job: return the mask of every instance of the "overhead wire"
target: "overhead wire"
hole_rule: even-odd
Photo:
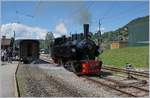
[[[134,12],[130,11],[131,12],[127,14],[122,17],[123,16],[119,16],[116,20],[115,18],[113,24],[117,24],[123,22],[120,20],[123,20],[129,17],[125,17],[128,16],[134,15],[132,13]],[[103,21],[103,24],[108,23],[109,23],[108,19],[107,21]],[[146,9],[143,9],[139,11],[144,11]],[[125,25],[131,21],[129,21],[125,24],[123,25]],[[120,17],[120,18],[119,19],[119,17]],[[138,17],[137,16],[137,18],[138,18]],[[112,19],[113,19],[113,18],[112,17]],[[131,20],[132,22],[132,19]],[[112,23],[112,22],[111,21],[111,23]]]
[[[131,11],[136,9],[137,6],[138,8],[140,4],[141,5],[140,3],[138,6],[136,5],[131,8],[130,6],[130,8],[123,11],[121,11],[119,16],[112,15],[113,16],[115,17],[108,17],[111,16],[111,10],[112,10],[110,5],[110,7],[108,7],[108,11],[107,9],[106,14],[105,12],[102,18],[100,18],[102,24],[107,22],[108,24],[109,22],[109,20],[113,19],[120,20],[117,18],[121,18],[124,17],[124,13],[125,14],[129,15],[126,13],[129,9],[130,11],[127,13],[134,13]],[[35,6],[35,13],[34,11],[33,15],[26,14],[26,15],[23,13],[18,12],[21,14],[23,14],[23,16],[31,17],[32,18],[37,16],[35,15],[38,15],[41,4],[41,2],[43,1],[39,0],[38,4]],[[91,8],[94,3],[97,3],[95,2],[90,2],[92,3],[85,7],[89,10]],[[71,14],[72,16],[81,10],[80,9],[79,7],[76,11],[73,11],[73,15],[71,12],[70,16]],[[91,22],[93,23],[97,22],[98,24],[98,20],[93,21]]]
[[[123,16],[123,20],[125,16],[130,16],[130,15],[133,15],[132,13],[134,13],[135,12],[135,8],[139,7],[141,4],[138,4],[138,6],[137,5],[132,7],[132,10],[130,10],[131,9],[131,7],[129,9],[120,12],[120,16],[116,16],[114,15],[115,16],[110,18],[109,19],[107,18],[108,16],[105,15],[103,19],[101,19],[102,22],[101,23],[104,24],[104,23],[109,23],[109,21],[111,19],[119,20],[118,18],[120,17],[120,18],[122,18],[121,16]],[[93,21],[94,23],[97,22],[98,20]],[[130,10],[130,12],[126,13],[128,10]],[[142,11],[147,9],[142,9]],[[104,21],[104,19],[106,20],[107,19],[107,21]],[[125,15],[124,17],[123,15]],[[119,19],[122,20],[122,19]],[[133,10],[133,12],[132,11]],[[129,14],[129,13],[131,13]],[[116,21],[115,22],[116,23]],[[143,4],[143,3],[142,3]],[[110,10],[111,11],[111,10]],[[140,10],[141,11],[141,10]],[[107,21],[108,21],[108,22]],[[120,21],[119,21],[120,22]],[[112,23],[112,22],[111,22]],[[114,22],[113,22],[114,23]],[[118,23],[118,22],[117,23]]]
[[[126,14],[131,13],[132,13],[136,10],[135,9],[139,7],[144,3],[140,4],[139,4],[131,7],[125,10],[118,13],[119,14],[121,15],[119,15],[115,16],[117,15],[112,15],[111,18],[107,16],[106,18],[106,16],[102,19],[104,20],[108,19],[106,20],[113,19],[118,19],[118,17],[120,17]],[[127,12],[128,12],[129,13],[127,13]],[[112,17],[113,16],[115,17]],[[133,12],[132,12],[132,11],[133,11]]]
[[[100,21],[100,25],[102,25],[102,20],[105,16],[106,18],[106,15],[109,15],[111,11],[111,6],[108,6],[102,18],[101,15],[97,21],[96,19],[96,21],[99,26],[99,23]],[[97,30],[94,32],[99,32]],[[109,3],[112,4],[114,2]],[[92,21],[92,23],[96,23],[94,22]],[[99,29],[101,29],[100,26]],[[101,27],[102,27],[103,26],[101,26]]]
[[[115,16],[117,15],[112,15],[115,13],[110,14],[106,14],[102,16],[104,17],[100,19],[103,21],[107,19],[108,20],[113,19],[117,19],[115,18],[119,19],[116,17],[119,17],[125,14],[127,13],[125,12],[128,12],[131,13],[132,9],[134,10],[143,4],[145,3],[142,3],[141,5],[141,3],[137,5],[136,5],[124,10],[119,12],[120,15],[118,16],[119,15]],[[112,9],[110,7],[110,10],[107,11],[110,13]],[[99,20],[93,20],[93,22],[97,22]],[[112,12],[113,12],[113,11],[112,10]],[[130,11],[131,12],[129,12],[129,11]],[[113,16],[113,17],[112,18],[112,16]]]
[[[33,18],[33,16],[29,14],[26,14],[17,10],[16,13],[17,14],[21,14],[19,15],[24,16],[28,17]]]
[[[36,17],[38,15],[41,8],[40,8],[42,4],[42,2],[43,1],[39,0],[36,6],[35,7],[33,14],[33,17]]]
[[[115,19],[118,20],[118,18],[124,17],[124,15],[126,15],[126,14],[128,15],[131,15],[131,14],[128,14],[125,12],[132,13],[132,10],[133,10],[133,13],[137,7],[138,8],[140,5],[142,5],[143,3],[142,4],[141,3],[137,5],[133,6],[125,10],[119,12],[120,14],[119,16],[112,15],[114,13],[110,14],[112,11],[111,11],[112,9],[111,9],[111,6],[108,9],[105,14],[105,12],[102,18],[100,18],[101,22],[103,24],[103,23],[106,23],[106,22],[109,23],[109,21],[110,19]],[[89,6],[87,6],[87,9],[89,9],[95,2],[92,2],[92,4],[90,4]],[[80,10],[80,8],[75,11],[74,14],[76,14],[76,12],[78,12]],[[95,21],[90,21],[93,22],[90,24],[97,22],[98,20],[95,20]],[[112,17],[110,18],[111,15],[115,17]],[[130,10],[130,12],[128,12]],[[73,14],[71,14],[73,16]],[[107,19],[107,21],[105,21]],[[108,14],[109,13],[109,14]],[[116,19],[117,18],[117,19]],[[108,21],[108,22],[107,22]]]

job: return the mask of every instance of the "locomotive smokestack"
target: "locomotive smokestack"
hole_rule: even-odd
[[[84,35],[87,40],[89,33],[89,24],[85,24],[83,25],[84,29]]]

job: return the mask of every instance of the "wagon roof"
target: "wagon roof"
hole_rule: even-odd
[[[20,40],[20,43],[25,42],[26,42],[30,41],[39,43],[39,40],[35,39],[24,39]]]

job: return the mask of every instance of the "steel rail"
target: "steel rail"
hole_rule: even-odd
[[[99,87],[104,86],[105,86],[120,92],[129,96],[134,97],[138,97],[138,96],[125,91],[117,88],[114,86],[108,84],[94,79],[87,77],[85,79],[89,80],[97,84],[101,84],[97,86],[101,86]]]
[[[117,69],[118,70],[128,71],[129,70],[125,69],[114,67],[106,66],[102,66],[105,68]],[[130,72],[139,73],[137,74],[142,74],[149,75],[149,73],[142,72],[133,70],[130,70]]]
[[[16,69],[15,74],[16,84],[17,94],[18,96],[16,97],[22,97],[20,95],[20,91],[19,84],[17,76],[18,70],[20,66],[20,60]]]
[[[123,69],[115,68],[104,67],[103,65],[102,69],[114,71],[126,73],[128,73],[128,71]],[[149,75],[136,73],[134,71],[130,71],[129,70],[130,74],[139,76],[149,78]]]
[[[149,92],[149,90],[142,88],[131,85],[128,85],[121,82],[120,81],[108,78],[101,78],[106,80],[109,81],[114,82],[116,84],[122,85],[123,86],[130,87],[138,89],[142,91]]]

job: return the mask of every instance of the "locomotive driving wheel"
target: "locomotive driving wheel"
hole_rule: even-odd
[[[74,63],[75,62],[70,61],[66,62],[66,64],[64,66],[66,69],[72,72],[76,72],[75,68],[74,67]]]

